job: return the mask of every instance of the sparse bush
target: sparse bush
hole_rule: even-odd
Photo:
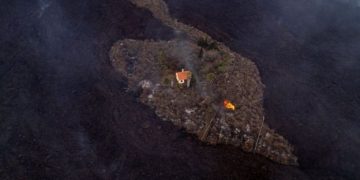
[[[162,70],[167,69],[168,69],[167,63],[166,60],[167,62],[167,57],[165,53],[162,51],[160,51],[157,58],[158,60],[158,64],[159,62],[160,67]]]
[[[221,65],[223,66],[218,66],[217,69],[218,72],[223,73],[226,71],[226,66],[225,66]]]
[[[181,65],[179,65],[177,61],[172,57],[168,57],[164,51],[160,51],[157,57],[158,62],[159,66],[163,72],[164,71],[170,70],[174,71],[180,68],[178,67],[181,67]]]
[[[218,46],[216,42],[214,41],[212,41],[207,38],[201,38],[197,41],[197,45],[206,50],[218,50]]]
[[[207,81],[212,82],[215,80],[216,76],[214,73],[208,73],[206,76]]]
[[[222,63],[217,64],[215,68],[217,72],[222,73],[226,71],[226,64],[224,62],[220,62]]]
[[[191,86],[189,87],[195,87],[197,83],[197,79],[194,77],[196,76],[192,76],[191,81]]]
[[[163,80],[163,84],[166,85],[170,85],[171,80],[169,78],[165,77]]]
[[[227,53],[221,52],[220,54],[224,62],[226,62],[226,63],[231,61],[231,56]]]
[[[204,61],[212,63],[213,62],[220,60],[221,58],[218,52],[214,50],[208,50],[210,51],[206,51],[204,54]]]
[[[198,57],[199,58],[201,59],[203,56],[203,52],[204,54],[203,49],[202,47],[199,52]]]
[[[216,60],[216,57],[212,56],[207,56],[209,55],[205,56],[205,58],[204,58],[206,62],[212,63],[213,62]]]

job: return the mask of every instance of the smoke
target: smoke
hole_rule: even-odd
[[[40,172],[38,166],[33,166],[34,163],[51,166],[56,166],[66,171],[72,166],[71,159],[80,162],[82,168],[96,160],[92,153],[92,145],[89,141],[88,134],[83,132],[77,134],[82,128],[80,123],[82,116],[79,105],[75,108],[73,104],[80,104],[78,91],[83,91],[86,87],[85,81],[82,77],[92,78],[89,73],[91,62],[95,60],[94,49],[85,42],[74,38],[76,26],[71,26],[71,21],[58,1],[40,0],[34,3],[26,1],[15,1],[9,2],[9,9],[5,10],[12,16],[2,19],[3,28],[7,29],[6,33],[1,35],[0,47],[2,60],[10,65],[7,73],[3,74],[0,87],[0,93],[3,100],[0,104],[1,119],[4,123],[1,126],[4,136],[0,136],[2,154],[0,158],[1,167],[11,167],[17,170],[17,174],[12,174],[6,169],[2,169],[1,177],[5,175],[13,175],[11,179],[22,176],[22,169],[31,169],[32,173],[26,175],[36,177],[36,173]],[[17,161],[22,158],[28,163]],[[69,151],[68,147],[75,148]],[[75,157],[78,152],[81,156]],[[4,6],[8,3],[0,3]],[[40,176],[48,176],[48,173]],[[9,37],[3,39],[4,35]],[[12,161],[18,163],[8,163]],[[78,46],[83,43],[82,47]]]
[[[360,157],[359,151],[360,145],[355,137],[360,136],[359,125],[356,121],[360,114],[359,102],[349,100],[359,98],[360,83],[356,77],[360,77],[359,68],[360,50],[360,17],[358,5],[359,1],[338,1],[318,1],[314,3],[307,1],[280,1],[278,5],[280,10],[275,17],[281,18],[283,23],[280,27],[287,28],[296,42],[302,57],[297,54],[290,53],[286,56],[286,61],[290,61],[290,67],[280,66],[278,71],[287,74],[292,74],[292,78],[270,78],[272,83],[281,81],[283,85],[282,92],[290,93],[286,98],[309,97],[316,99],[299,101],[295,104],[282,99],[282,102],[289,103],[289,107],[281,107],[282,113],[288,113],[289,118],[296,117],[295,122],[304,123],[303,131],[317,136],[318,145],[314,145],[306,141],[302,131],[291,135],[299,138],[296,140],[299,147],[305,144],[310,144],[306,148],[299,148],[303,154],[298,154],[306,166],[326,167],[350,177],[354,175],[360,165],[354,160]],[[320,152],[327,148],[328,152],[323,158]],[[312,110],[307,109],[305,104],[311,104]],[[311,158],[316,159],[317,163],[312,163]],[[274,58],[284,58],[275,54]],[[291,87],[287,87],[284,82],[288,82]],[[273,92],[272,95],[280,97],[277,93]],[[296,65],[303,64],[301,69]],[[301,94],[296,94],[299,89]],[[326,159],[332,159],[332,163]]]
[[[283,103],[288,105],[280,106],[278,110],[296,123],[302,124],[302,130],[295,133],[290,133],[299,149],[299,155],[305,167],[325,167],[331,169],[348,177],[354,176],[360,164],[354,161],[354,157],[360,158],[360,153],[355,149],[360,149],[360,145],[355,137],[360,136],[360,125],[356,120],[360,115],[360,103],[349,99],[359,98],[360,82],[358,81],[360,66],[360,12],[358,0],[338,0],[328,1],[324,0],[310,1],[288,1],[282,0],[276,2],[276,9],[265,7],[272,17],[262,19],[271,22],[273,18],[281,21],[276,30],[284,33],[283,28],[287,30],[291,39],[275,33],[280,38],[276,40],[291,44],[288,48],[279,46],[280,51],[272,49],[276,54],[259,58],[269,58],[268,62],[259,63],[261,71],[268,71],[268,66],[274,62],[281,63],[286,63],[286,65],[279,65],[275,72],[288,75],[285,77],[266,77],[269,81],[265,82],[266,86],[276,83],[282,87],[273,86],[274,89],[268,88],[272,97],[267,97],[269,103]],[[312,136],[316,136],[316,145],[305,139]],[[265,22],[258,27],[269,30]],[[256,50],[261,54],[266,47],[262,47]],[[329,150],[326,156],[320,153],[325,149]],[[285,97],[289,99],[296,99],[295,103],[280,97]],[[270,112],[277,117],[282,117],[271,112],[271,104],[269,104]],[[290,125],[280,131],[287,132]],[[316,159],[317,163],[311,162],[311,158]],[[305,143],[309,146],[301,148]],[[275,91],[284,92],[280,94]],[[307,100],[300,98],[311,98]]]
[[[180,62],[182,64],[186,67],[183,68],[190,70],[192,73],[193,78],[195,79],[196,83],[193,83],[193,84],[198,92],[202,97],[206,97],[210,95],[211,94],[211,90],[210,89],[205,87],[203,80],[200,76],[198,72],[199,67],[197,67],[199,63],[195,61],[200,61],[200,60],[195,53],[194,55],[194,49],[192,49],[192,45],[190,43],[186,38],[182,36],[181,32],[175,32],[175,33],[177,37],[177,47],[173,49],[172,55],[176,57]]]
[[[360,80],[360,18],[359,0],[317,0],[313,1],[303,0],[294,1],[282,0],[271,1],[263,0],[258,1],[234,0],[223,2],[213,0],[197,1],[183,0],[185,1],[167,0],[171,14],[181,21],[200,28],[216,39],[221,40],[235,50],[255,61],[261,73],[265,87],[265,109],[269,125],[284,135],[295,145],[302,167],[311,170],[323,168],[346,177],[352,177],[359,176],[358,171],[360,164],[356,161],[360,156],[359,150],[360,146],[356,137],[360,135],[358,118],[360,114]],[[321,172],[313,171],[314,174],[321,176]]]
[[[38,3],[40,7],[39,12],[38,18],[41,18],[44,12],[51,4],[52,3],[48,0],[38,0]]]
[[[135,124],[153,117],[153,112],[135,103],[129,103],[133,97],[118,92],[125,84],[112,70],[108,62],[108,52],[113,43],[126,35],[129,38],[153,38],[156,34],[171,31],[154,20],[148,13],[134,7],[127,1],[118,1],[114,0],[104,1],[41,0],[32,2],[25,0],[3,0],[0,9],[2,27],[0,29],[0,73],[1,77],[0,86],[0,104],[1,124],[0,147],[1,151],[0,162],[0,179],[10,179],[29,178],[42,179],[52,177],[63,179],[91,176],[90,179],[104,177],[113,173],[108,171],[111,167],[106,162],[114,164],[120,163],[116,159],[122,147],[134,150],[129,144],[134,142],[135,137],[127,137],[128,132],[135,132]],[[151,20],[153,26],[163,30],[153,34],[145,30],[147,23]],[[128,115],[128,110],[142,109],[141,113],[137,112],[132,115]],[[112,117],[113,112],[123,110],[121,117]],[[125,135],[118,135],[119,129],[127,133],[120,133]],[[152,147],[154,143],[141,144]],[[137,159],[130,162],[148,161]],[[118,142],[125,146],[120,147]],[[134,123],[129,126],[130,121]]]

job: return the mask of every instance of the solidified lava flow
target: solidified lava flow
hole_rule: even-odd
[[[337,25],[303,40],[297,24],[287,27],[293,31],[285,34],[286,28],[277,29],[279,24],[292,22],[293,15],[282,18],[273,17],[270,10],[261,11],[265,5],[275,9],[277,14],[294,10],[276,6],[269,1],[259,5],[256,1],[176,1],[166,0],[170,6],[168,12],[175,16],[187,15],[182,22],[188,22],[192,18],[203,18],[204,10],[219,16],[206,18],[194,23],[214,38],[227,43],[234,39],[243,37],[241,33],[247,34],[237,45],[256,62],[262,79],[267,87],[265,91],[265,113],[281,112],[276,117],[268,116],[268,123],[295,144],[295,152],[299,157],[300,168],[281,165],[261,156],[251,153],[244,153],[238,148],[228,145],[208,146],[171,123],[162,121],[152,109],[138,99],[140,93],[127,91],[132,82],[114,68],[108,53],[114,44],[123,40],[134,39],[138,41],[167,42],[175,38],[182,38],[185,34],[174,31],[168,23],[173,23],[171,19],[159,19],[163,14],[152,13],[146,6],[137,6],[127,0],[80,1],[64,0],[2,0],[0,7],[0,179],[209,179],[307,179],[309,173],[314,177],[355,177],[358,144],[351,141],[341,141],[346,137],[357,137],[356,125],[348,126],[347,119],[354,119],[358,110],[357,91],[351,85],[356,83],[356,63],[333,65],[335,59],[346,56],[348,60],[357,52],[356,47],[343,42],[343,37],[349,42],[357,38],[357,32],[345,22],[352,22],[351,18],[341,19],[345,15],[352,16],[345,6],[329,7],[345,9],[329,20],[319,23],[333,22]],[[315,81],[288,80],[310,70],[315,76]],[[222,107],[223,99],[228,99],[235,104],[237,110],[242,108],[237,99],[229,96],[216,99],[217,106]],[[289,38],[293,32],[298,39],[291,41],[277,41],[277,36],[267,32],[275,32]],[[302,116],[298,109],[308,112],[330,112],[310,116],[311,124]],[[326,127],[314,134],[324,123],[320,117],[334,117],[336,123],[326,123]],[[295,85],[286,92],[282,86],[272,80],[280,76],[287,87]],[[237,14],[223,17],[218,11],[226,13],[222,6]],[[310,67],[297,57],[308,57],[314,63]],[[348,51],[332,51],[340,44],[346,46]],[[265,16],[268,20],[266,26],[256,26]],[[181,9],[186,5],[194,5],[195,9],[188,11]],[[353,88],[349,96],[337,96]],[[231,20],[242,15],[247,16],[237,22]],[[283,106],[291,109],[281,115]],[[266,137],[265,125],[263,131],[255,131]],[[334,145],[338,151],[324,151],[330,148]],[[324,66],[316,57],[327,60]],[[202,54],[207,57],[214,55],[209,51]],[[290,43],[301,42],[308,48]],[[232,50],[238,52],[236,46],[228,45]],[[328,102],[339,106],[322,106]],[[287,68],[294,71],[290,74],[284,73]],[[213,74],[209,73],[208,80],[215,79]],[[236,112],[225,111],[227,117]],[[349,71],[342,76],[342,67]],[[216,69],[222,71],[223,65],[217,65]],[[294,119],[287,116],[295,111]],[[339,162],[342,166],[338,169],[334,164]],[[355,160],[342,161],[350,156]],[[304,69],[293,69],[294,64]],[[334,95],[339,98],[323,99]],[[304,88],[298,84],[305,84],[310,87]],[[299,98],[300,91],[307,93]],[[279,119],[281,123],[269,123]],[[326,14],[326,9],[317,14]],[[130,63],[129,69],[137,66]],[[318,105],[309,100],[318,100]],[[227,136],[225,128],[222,138]],[[264,32],[261,27],[270,28]],[[343,32],[340,38],[336,32]],[[339,110],[347,115],[337,114]],[[192,108],[185,113],[193,113]],[[295,8],[297,13],[302,8]],[[348,84],[350,77],[354,80]],[[250,131],[254,130],[249,123]],[[333,81],[323,77],[331,77]]]
[[[360,20],[359,1],[354,0],[346,1],[337,0],[321,1],[291,1],[281,0],[267,1],[229,0],[224,3],[220,1],[212,0],[195,1],[189,0],[166,0],[171,16],[181,21],[205,32],[215,39],[222,42],[236,52],[240,53],[254,61],[259,69],[262,80],[266,87],[264,98],[264,110],[267,116],[269,126],[275,129],[290,141],[295,147],[301,168],[313,179],[358,179],[360,166],[358,160],[360,156],[360,147],[357,140],[360,135],[358,118],[360,114],[359,96],[360,88],[358,80],[360,76],[359,64]]]

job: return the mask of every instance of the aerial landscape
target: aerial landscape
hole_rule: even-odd
[[[1,2],[0,69],[0,179],[360,179],[360,0],[299,0],[295,1],[277,0],[272,1],[230,0],[226,1],[206,0],[95,0],[81,1],[59,0],[5,0]]]

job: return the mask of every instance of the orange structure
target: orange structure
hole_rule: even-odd
[[[226,109],[230,109],[234,111],[235,109],[235,105],[228,100],[226,98],[223,103],[224,103],[224,106]]]
[[[176,74],[176,78],[179,84],[184,84],[186,81],[187,83],[188,88],[190,85],[191,77],[192,73],[189,71],[185,71],[183,68],[181,72],[177,72]]]

